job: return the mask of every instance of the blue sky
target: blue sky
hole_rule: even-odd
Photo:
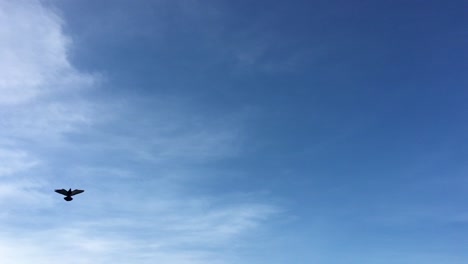
[[[161,0],[157,1],[25,1],[0,0],[0,245],[0,264],[50,263],[65,258],[69,264],[97,263],[173,264],[290,263],[343,264],[467,263],[468,199],[467,50],[468,20],[465,1],[262,1]],[[87,190],[69,204],[52,191],[57,188],[79,188]]]

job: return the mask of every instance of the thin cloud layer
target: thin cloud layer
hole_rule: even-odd
[[[179,177],[200,178],[199,171],[191,169],[194,164],[206,163],[238,155],[241,150],[241,122],[237,119],[229,119],[232,123],[204,117],[190,106],[174,101],[168,110],[167,103],[154,104],[155,100],[150,100],[143,110],[138,100],[117,98],[110,95],[99,98],[88,93],[89,88],[98,89],[99,79],[98,74],[82,73],[73,66],[67,56],[68,49],[74,42],[62,32],[64,21],[54,12],[35,1],[0,1],[0,8],[0,128],[0,203],[3,207],[0,222],[4,228],[0,235],[0,263],[49,263],[62,258],[73,264],[90,263],[230,263],[228,255],[223,255],[230,243],[241,240],[278,212],[276,207],[256,199],[246,200],[227,199],[218,201],[218,197],[181,191],[191,189],[177,187],[181,182],[170,182],[170,168],[177,164],[185,173]],[[70,203],[64,202],[59,195],[52,192],[54,188],[84,188],[86,192]],[[152,173],[147,170],[157,165],[165,167]]]
[[[14,174],[18,173],[22,171],[26,171],[37,165],[38,162],[26,152],[21,150],[15,149],[9,149],[5,148],[0,150],[0,158],[1,162],[0,173],[0,177],[8,176]]]
[[[76,106],[84,103],[79,100],[68,98],[64,95],[75,94],[77,90],[91,86],[95,81],[93,76],[79,72],[69,64],[66,51],[70,41],[61,31],[62,21],[52,12],[41,6],[39,2],[33,1],[0,1],[0,55],[2,59],[0,63],[0,170],[3,191],[0,199],[1,203],[8,203],[13,206],[17,203],[24,205],[29,203],[37,205],[39,200],[43,199],[47,203],[43,191],[38,190],[41,181],[46,181],[39,175],[30,175],[31,172],[47,165],[47,158],[37,150],[46,148],[58,143],[61,136],[65,133],[77,129],[78,125],[86,124],[89,120],[88,115],[90,110]],[[36,202],[32,197],[38,198]]]

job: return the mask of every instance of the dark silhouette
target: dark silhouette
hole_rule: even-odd
[[[66,201],[70,201],[74,199],[71,196],[84,192],[84,190],[80,190],[76,189],[72,191],[70,188],[68,191],[64,189],[56,189],[55,192],[67,196],[63,199]]]

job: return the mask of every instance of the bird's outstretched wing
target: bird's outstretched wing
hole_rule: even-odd
[[[63,195],[67,196],[68,195],[67,190],[63,189],[56,189],[55,192],[56,192]]]
[[[83,191],[84,193],[84,190],[80,190],[76,189],[72,191],[71,196],[82,193]]]

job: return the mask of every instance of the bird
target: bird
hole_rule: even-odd
[[[74,199],[71,196],[84,192],[84,190],[75,189],[72,192],[71,187],[68,191],[64,189],[57,189],[54,191],[60,194],[65,195],[64,200],[67,201],[71,201]]]

